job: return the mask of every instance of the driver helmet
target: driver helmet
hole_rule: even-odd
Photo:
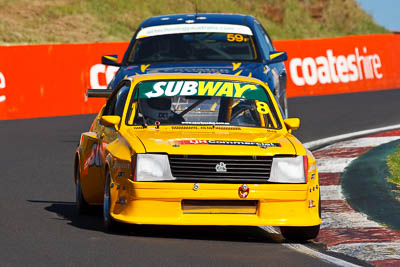
[[[156,121],[167,121],[171,118],[173,117],[173,113],[171,110],[171,106],[172,102],[170,98],[164,98],[157,98],[143,99],[141,102],[141,107],[142,111],[147,118],[150,118]]]

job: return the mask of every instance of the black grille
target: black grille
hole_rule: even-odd
[[[273,158],[266,156],[214,156],[192,155],[169,155],[169,158],[172,174],[178,181],[197,182],[209,182],[242,183],[267,183],[270,176],[270,172]],[[226,171],[218,172],[216,170],[216,166],[222,162],[226,167]]]

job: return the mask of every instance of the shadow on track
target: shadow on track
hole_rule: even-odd
[[[267,243],[282,243],[284,241],[281,235],[273,233],[269,233],[258,227],[244,226],[180,226],[158,225],[133,225],[125,224],[119,232],[109,233],[112,235],[130,235],[140,237],[165,238],[172,239],[212,240],[217,241],[244,242]],[[76,210],[75,202],[50,201],[34,200],[26,200],[31,203],[51,204],[43,209],[56,214],[59,218],[70,222],[68,224],[78,228],[93,231],[103,232],[102,206],[93,207],[89,215],[79,215]]]
[[[103,231],[102,211],[102,207],[94,207],[91,211],[91,215],[79,215],[76,209],[75,202],[52,201],[32,200],[26,200],[31,203],[50,204],[50,206],[44,207],[45,210],[56,214],[61,220],[65,220],[69,221],[68,225],[69,224],[75,227],[88,230],[97,231]]]

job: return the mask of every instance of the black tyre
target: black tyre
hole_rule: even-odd
[[[285,239],[297,241],[304,241],[316,238],[318,235],[320,229],[320,225],[315,225],[317,226],[303,227],[296,227],[282,226],[280,227],[281,233]]]
[[[116,231],[117,229],[117,225],[118,223],[112,218],[110,214],[111,202],[110,189],[111,179],[109,171],[107,169],[106,173],[106,176],[104,190],[103,212],[103,220],[104,226],[106,231],[111,232]]]
[[[76,170],[76,207],[79,215],[80,214],[88,214],[90,210],[90,205],[86,202],[82,193],[82,189],[80,175],[79,167],[77,167]]]

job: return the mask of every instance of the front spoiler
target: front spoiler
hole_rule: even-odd
[[[138,224],[183,225],[205,225],[278,226],[312,226],[322,224],[318,213],[319,187],[309,184],[257,184],[248,184],[250,194],[244,200],[239,197],[238,190],[241,184],[222,184],[198,183],[198,189],[194,191],[194,183],[134,182],[128,179],[123,179],[121,183],[111,189],[111,215],[115,220],[127,223]],[[208,213],[203,210],[202,214],[190,213],[185,213],[182,204],[182,200],[218,200],[235,201],[252,200],[256,202],[256,210],[253,214],[242,213],[240,208],[233,207],[229,213],[216,211],[211,209]],[[313,207],[309,206],[312,199]]]

